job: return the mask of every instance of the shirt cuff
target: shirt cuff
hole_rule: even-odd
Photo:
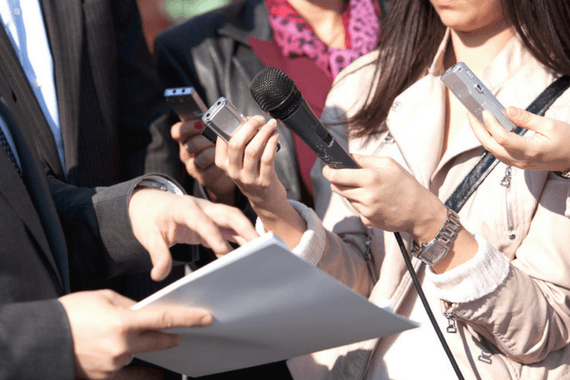
[[[159,175],[155,175],[151,174],[143,177],[135,184],[135,188],[140,187],[151,188],[171,193],[178,195],[184,195],[185,193],[183,189],[179,186],[173,182]]]
[[[478,245],[478,250],[476,254],[472,259],[461,265],[443,274],[435,274],[430,267],[426,272],[426,279],[434,285],[437,296],[441,299],[453,303],[464,303],[479,299],[489,294],[495,290],[505,281],[510,269],[510,262],[506,256],[492,247],[482,236],[474,235]]]
[[[323,254],[326,243],[326,230],[313,210],[302,203],[294,200],[288,200],[291,205],[305,221],[307,225],[307,229],[303,234],[299,243],[292,251],[296,255],[308,261],[314,265],[317,265]],[[257,218],[256,225],[257,232],[261,235],[267,232],[259,218]]]

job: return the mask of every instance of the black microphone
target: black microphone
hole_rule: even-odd
[[[292,80],[282,71],[273,67],[266,67],[253,78],[250,89],[253,98],[258,103],[262,110],[281,122],[300,137],[326,164],[334,168],[356,168],[360,167],[343,147],[339,144],[315,115]]]

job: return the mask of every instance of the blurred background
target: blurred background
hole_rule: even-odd
[[[231,0],[137,0],[143,24],[143,30],[149,47],[152,53],[154,40],[155,36],[165,29],[169,28],[176,24],[183,22],[189,18],[227,4]]]

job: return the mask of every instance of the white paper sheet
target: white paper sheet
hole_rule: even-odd
[[[189,305],[203,307],[213,312],[214,318],[212,325],[202,328],[173,329],[168,331],[181,334],[181,344],[175,348],[135,355],[141,359],[189,376],[195,377],[238,369],[273,362],[333,347],[392,334],[417,326],[417,324],[371,303],[308,262],[294,255],[285,243],[270,233],[259,238],[181,279],[135,305],[133,309],[154,305]]]

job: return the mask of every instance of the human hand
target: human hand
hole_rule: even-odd
[[[215,165],[215,145],[201,134],[204,125],[200,119],[193,119],[193,120],[181,122],[174,124],[171,129],[171,135],[174,140],[178,142],[180,159],[184,165],[188,174],[194,178],[213,195],[215,201],[231,205],[233,205],[235,201],[234,197],[236,185],[223,171]]]
[[[202,244],[208,246],[218,255],[226,254],[232,250],[226,240],[234,241],[241,245],[259,236],[251,223],[241,211],[234,207],[216,203],[186,195],[182,196],[147,188],[135,189],[129,203],[129,214],[134,234],[137,239],[149,253],[153,264],[151,276],[156,281],[164,279],[170,271],[172,263],[169,247],[174,243],[195,244]]]
[[[279,180],[274,169],[274,159],[277,149],[278,135],[276,122],[274,118],[264,125],[265,119],[261,116],[256,116],[251,118],[238,129],[227,144],[219,138],[216,144],[216,165],[224,170],[229,177],[235,182],[240,190],[249,200],[254,209],[261,209],[270,210],[286,202],[286,190]]]
[[[536,132],[533,136],[519,136],[506,130],[501,126],[490,112],[484,111],[483,115],[485,124],[481,124],[476,118],[468,114],[471,127],[475,135],[484,147],[505,164],[529,170],[566,171],[570,168],[570,124],[555,120],[535,115],[515,107],[509,107],[507,111],[507,117],[517,125]]]
[[[428,241],[435,236],[439,229],[446,219],[447,212],[445,207],[437,197],[423,186],[407,171],[391,158],[354,155],[353,156],[362,169],[334,169],[328,166],[323,169],[323,176],[331,182],[332,191],[346,198],[361,215],[361,219],[365,225],[377,227],[387,231],[398,232],[408,232],[418,241]]]
[[[273,119],[264,125],[263,116],[256,116],[249,119],[231,138],[228,144],[218,138],[216,145],[216,165],[223,169],[235,182],[240,190],[248,199],[252,207],[263,223],[266,230],[273,232],[293,248],[298,244],[306,228],[306,223],[288,202],[285,188],[278,178],[274,168],[274,159],[277,148],[278,139],[277,122]]]
[[[135,353],[146,352],[176,347],[180,341],[179,335],[166,333],[159,330],[172,328],[208,326],[212,321],[212,315],[206,310],[198,308],[166,307],[151,307],[138,310],[130,310],[135,302],[110,290],[97,290],[99,291],[80,292],[69,294],[58,299],[65,309],[69,322],[73,341],[75,378],[110,379],[123,367],[129,363]]]

